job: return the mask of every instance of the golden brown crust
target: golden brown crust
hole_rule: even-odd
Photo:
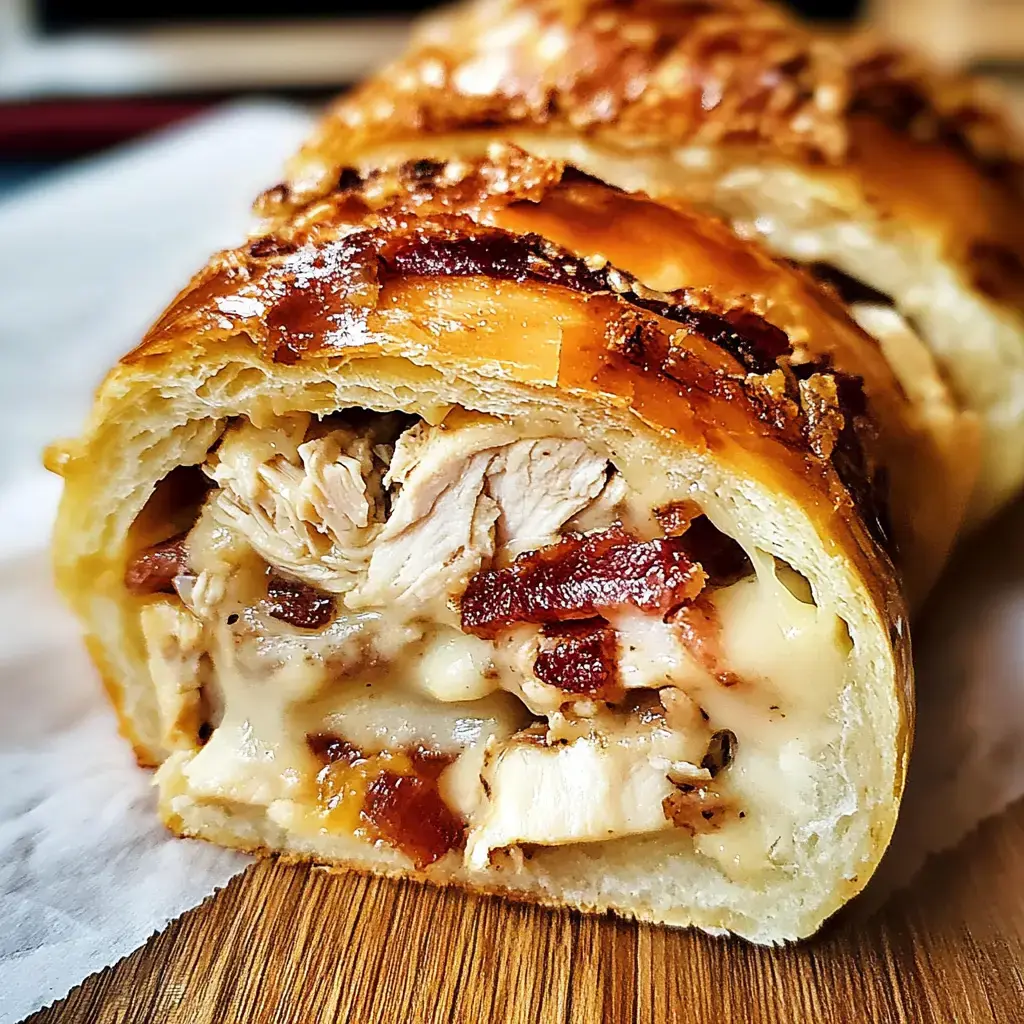
[[[677,205],[670,208],[623,193],[512,147],[495,145],[483,160],[397,162],[362,176],[352,173],[334,193],[276,222],[274,230],[210,265],[162,318],[143,347],[161,346],[160,333],[200,306],[208,310],[207,330],[225,318],[224,303],[214,297],[233,287],[262,313],[257,321],[236,320],[277,362],[291,362],[320,350],[331,331],[331,303],[353,303],[367,329],[387,329],[386,297],[432,275],[513,281],[524,287],[560,287],[585,297],[594,333],[605,341],[601,353],[560,351],[560,382],[603,381],[614,392],[628,386],[611,380],[613,361],[659,379],[668,401],[740,439],[759,436],[791,460],[812,457],[838,471],[873,537],[888,547],[893,535],[913,591],[940,566],[959,522],[959,504],[940,501],[923,517],[914,496],[964,473],[916,421],[916,414],[875,342],[847,318],[841,305],[801,271],[781,265],[751,243],[741,242],[718,220]],[[695,399],[680,403],[679,384],[716,407],[714,412],[694,412]],[[318,279],[299,290],[291,283],[312,269]],[[895,481],[896,503],[890,514],[887,482]],[[662,422],[679,430],[671,412],[661,412]],[[809,470],[801,461],[793,472],[806,479]],[[324,276],[328,265],[339,268],[329,283]],[[820,500],[835,505],[825,484]],[[644,398],[648,416],[658,399]]]
[[[420,168],[401,165],[301,210],[272,233],[212,258],[106,380],[93,416],[97,425],[115,417],[129,382],[179,374],[188,361],[213,359],[221,346],[252,348],[251,359],[287,393],[307,366],[397,357],[417,365],[516,381],[542,393],[586,395],[597,407],[626,413],[798,502],[830,549],[852,560],[893,638],[901,680],[910,686],[900,580],[888,553],[886,477],[918,481],[922,472],[940,471],[941,461],[913,436],[908,402],[873,340],[846,318],[841,307],[800,272],[773,261],[708,216],[669,208],[575,176],[562,180],[563,168],[502,147],[488,159]],[[76,531],[72,517],[57,524],[61,586],[81,602],[102,562],[67,558]],[[659,267],[704,287],[658,291],[641,284],[639,276],[594,253],[614,253],[646,275]],[[76,442],[56,461],[70,488],[92,477],[87,446]]]
[[[914,56],[865,32],[844,40],[812,31],[778,7],[755,0],[630,0],[486,0],[445,13],[427,25],[407,56],[335,104],[294,165],[293,181],[322,190],[362,150],[408,135],[516,127],[616,139],[627,147],[695,145],[742,147],[787,160],[840,165],[856,155],[855,121],[866,118],[918,142],[933,143],[958,154],[984,174],[1021,194],[1021,150],[997,109],[971,78],[939,73]]]
[[[1024,310],[1024,203],[1020,189],[1008,187],[1009,178],[978,173],[978,166],[965,158],[964,151],[941,140],[916,137],[907,133],[900,133],[878,120],[861,115],[850,120],[851,157],[847,166],[825,172],[840,188],[853,179],[880,220],[890,219],[924,227],[939,240],[940,253],[954,265],[962,268],[966,282],[988,298]]]
[[[162,365],[195,347],[198,355],[222,338],[248,337],[287,388],[287,368],[317,361],[400,354],[429,364],[512,376],[528,384],[590,395],[605,407],[627,408],[655,429],[707,450],[719,461],[797,500],[830,546],[852,561],[885,622],[897,659],[897,675],[909,709],[912,683],[903,586],[893,555],[914,573],[930,558],[942,558],[956,524],[956,514],[938,527],[943,539],[900,554],[891,545],[888,483],[904,479],[900,523],[917,514],[907,503],[925,474],[947,471],[924,438],[914,437],[905,398],[874,343],[804,274],[775,263],[708,216],[667,209],[592,181],[561,181],[560,168],[503,149],[481,164],[433,167],[437,180],[409,186],[410,167],[383,171],[387,184],[354,187],[304,209],[270,235],[216,257],[176,299],[138,347],[121,361],[129,371],[141,363]],[[639,223],[659,225],[669,256],[707,279],[708,290],[651,291],[622,269],[576,255],[572,241],[594,199],[628,203]],[[823,442],[821,401],[832,407],[840,430]],[[601,237],[606,248],[619,237],[626,209],[619,209]],[[785,314],[786,333],[764,319],[774,297]],[[776,345],[780,335],[786,350],[778,357],[758,350],[763,336]],[[723,315],[732,315],[746,330],[721,332]],[[655,250],[639,235],[632,255]],[[521,179],[533,202],[516,202]],[[536,215],[545,236],[527,231]],[[564,325],[554,337],[547,330],[552,319]],[[406,339],[415,323],[415,344]]]
[[[639,907],[631,914],[618,906],[603,906],[595,902],[574,901],[568,904],[564,898],[549,896],[537,889],[516,888],[470,880],[464,877],[443,876],[436,873],[419,871],[412,867],[396,867],[374,863],[371,855],[360,859],[339,857],[311,856],[307,853],[275,850],[260,842],[244,842],[225,829],[216,830],[214,835],[187,829],[179,819],[164,816],[164,824],[180,838],[197,839],[228,847],[261,859],[272,860],[288,865],[312,864],[315,868],[337,874],[351,872],[407,882],[412,884],[454,889],[479,896],[496,897],[518,903],[554,909],[570,909],[589,914],[612,914],[623,919],[676,926],[694,926],[677,919],[668,922],[660,915],[644,913]],[[830,895],[828,917],[864,889],[860,878],[842,879]],[[703,923],[705,931],[710,927]]]
[[[110,666],[103,643],[95,636],[88,634],[84,638],[85,645],[91,659],[98,672],[105,692],[116,714],[119,734],[131,745],[133,753],[140,767],[153,768],[158,766],[161,759],[141,735],[133,718],[126,707],[123,686],[117,674]]]
[[[274,363],[287,364],[334,354],[346,330],[366,336],[385,335],[398,307],[417,306],[423,282],[481,281],[531,293],[541,302],[554,288],[586,328],[559,341],[557,386],[594,391],[626,401],[646,420],[714,447],[719,436],[783,468],[833,510],[843,509],[885,547],[889,542],[889,512],[880,474],[884,457],[863,393],[863,377],[869,380],[873,398],[891,415],[903,399],[875,345],[798,273],[776,265],[709,218],[671,211],[591,181],[561,181],[561,167],[504,149],[486,161],[449,164],[420,161],[385,170],[299,212],[292,222],[215,261],[169,309],[127,363],[164,351],[173,336],[245,332]],[[690,266],[704,263],[703,287],[655,292],[622,267],[586,258],[598,248],[579,236],[598,231],[605,250],[614,243],[606,228],[614,220],[619,239],[632,239],[631,264],[652,248],[622,225],[631,216],[638,231],[646,224]],[[775,291],[790,334],[765,319]],[[502,345],[521,345],[514,332]]]
[[[475,884],[463,878],[445,877],[409,868],[386,867],[377,865],[369,867],[365,859],[317,857],[313,859],[306,854],[271,849],[264,844],[242,842],[225,833],[218,833],[215,838],[198,831],[190,831],[174,818],[165,818],[164,824],[180,838],[197,839],[232,848],[261,859],[272,860],[288,865],[312,864],[315,868],[338,874],[349,872],[405,881],[413,884],[456,889],[477,895],[494,896],[520,903],[551,908],[565,908],[565,902],[554,898],[545,898],[537,892],[494,885]],[[584,913],[612,913],[628,919],[641,919],[613,909],[609,910],[595,905],[579,903],[571,908]]]

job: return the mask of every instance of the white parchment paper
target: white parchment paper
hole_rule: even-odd
[[[150,774],[137,768],[99,692],[99,686],[71,621],[52,593],[46,559],[38,554],[6,562],[0,575],[0,875],[0,1021],[13,1021],[63,995],[87,975],[116,961],[245,867],[246,857],[196,841],[176,841],[157,822]]]
[[[10,1023],[63,995],[85,976],[120,959],[175,916],[199,902],[248,862],[241,856],[196,842],[171,839],[157,822],[148,774],[136,769],[78,639],[74,625],[52,592],[45,549],[59,484],[39,469],[39,449],[53,437],[76,432],[102,371],[137,340],[157,312],[212,250],[242,238],[250,199],[268,183],[309,126],[306,114],[290,107],[251,103],[227,110],[0,203],[0,438],[0,749],[0,1024]],[[915,633],[918,661],[918,739],[901,821],[875,894],[910,879],[928,852],[952,846],[981,820],[1024,794],[1024,505],[1019,505],[961,554]]]
[[[253,196],[277,180],[286,157],[310,128],[310,115],[295,107],[270,102],[236,104],[12,195],[0,204],[0,637],[0,1024],[7,1024],[62,996],[88,974],[117,961],[243,868],[247,858],[197,842],[174,841],[157,822],[149,774],[138,769],[120,737],[73,623],[53,592],[46,549],[60,482],[40,468],[40,451],[49,440],[78,432],[95,386],[116,357],[136,343],[155,316],[212,251],[244,238]]]

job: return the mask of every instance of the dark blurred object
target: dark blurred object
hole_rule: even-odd
[[[413,13],[426,5],[410,0],[383,0],[374,6],[280,2],[275,8],[229,3],[156,3],[132,8],[118,3],[80,4],[59,0],[0,0],[0,101],[89,96],[153,96],[163,94],[231,93],[289,89],[337,89],[356,80],[401,51]]]
[[[368,5],[325,0],[300,0],[272,3],[248,3],[243,0],[184,0],[147,3],[143,9],[126,6],[123,1],[112,0],[83,4],[74,0],[42,0],[36,5],[38,23],[45,32],[78,29],[167,25],[175,23],[279,21],[285,16],[290,20],[356,18],[366,18]],[[373,8],[375,13],[394,15],[419,13],[434,5],[428,0],[387,0]]]
[[[0,170],[16,156],[19,163],[58,160],[106,148],[124,140],[165,126],[201,111],[220,98],[202,97],[177,97],[173,99],[93,99],[86,101],[35,101],[0,104],[0,151],[5,155]]]
[[[84,5],[74,0],[40,0],[35,6],[37,23],[45,32],[114,27],[118,28],[221,21],[244,22],[280,20],[284,13],[290,19],[328,19],[366,17],[366,4],[340,3],[336,0],[299,0],[288,3],[247,3],[242,0],[186,0],[149,3],[144,9],[130,8],[115,0]],[[851,20],[860,12],[861,0],[790,0],[790,6],[806,17],[817,20]],[[417,14],[437,5],[435,0],[387,0],[374,10],[393,15]]]
[[[843,22],[852,21],[862,14],[864,5],[860,0],[789,0],[788,6],[806,18],[816,21],[834,21]]]
[[[62,159],[98,150],[189,116],[218,101],[241,94],[270,93],[319,102],[382,64],[402,48],[412,15],[427,6],[426,0],[386,0],[374,6],[293,0],[264,5],[226,0],[205,2],[157,0],[146,5],[68,0],[0,0],[0,150],[4,163]]]
[[[249,21],[279,20],[285,12],[289,19],[354,17],[366,16],[366,4],[340,3],[336,0],[300,0],[293,3],[247,3],[242,0],[186,0],[149,3],[143,10],[125,7],[124,3],[113,0],[85,5],[73,0],[41,0],[37,5],[39,24],[47,31],[103,27],[149,26],[174,22]],[[817,20],[850,20],[858,14],[862,5],[860,0],[790,0],[789,6],[806,17]],[[436,0],[388,0],[378,10],[392,14],[417,14],[437,5]]]

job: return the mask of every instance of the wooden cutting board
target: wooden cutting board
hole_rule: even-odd
[[[679,1022],[683,1024],[854,1024],[1024,1023],[1024,800],[974,834],[959,850],[932,861],[911,889],[898,895],[878,914],[866,920],[853,906],[818,937],[800,946],[770,949],[613,919],[589,917],[416,885],[262,861],[118,965],[89,978],[65,1000],[31,1018],[32,1024],[138,1022],[149,1024],[273,1024],[460,1022]]]

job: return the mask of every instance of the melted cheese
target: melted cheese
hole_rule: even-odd
[[[415,684],[428,696],[442,702],[458,702],[480,699],[498,690],[498,683],[493,665],[493,646],[488,642],[454,629],[449,629],[425,647],[420,658],[410,667]]]
[[[696,849],[717,861],[733,877],[748,877],[770,862],[783,863],[817,781],[816,759],[820,751],[840,740],[840,723],[829,711],[839,705],[851,643],[842,620],[831,610],[800,600],[779,577],[771,559],[758,552],[755,556],[756,577],[720,590],[713,601],[721,622],[723,660],[740,681],[726,687],[710,676],[686,689],[709,715],[711,727],[732,729],[737,738],[737,750],[729,772],[729,793],[746,812],[716,832],[695,837]]]

